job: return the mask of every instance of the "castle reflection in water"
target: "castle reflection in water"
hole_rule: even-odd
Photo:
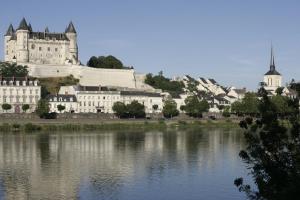
[[[90,133],[12,134],[0,134],[0,199],[77,199],[81,197],[97,196],[102,197],[117,197],[124,187],[146,177],[148,183],[159,181],[162,177],[170,175],[170,173],[181,174],[203,173],[217,167],[234,169],[240,161],[237,156],[239,150],[243,146],[242,135],[234,131],[216,130],[204,130],[190,133],[181,131],[173,132],[112,132]]]

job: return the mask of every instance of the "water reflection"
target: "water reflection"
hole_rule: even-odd
[[[18,134],[0,134],[0,199],[142,199],[243,199],[232,185],[233,178],[245,173],[237,156],[238,152],[243,146],[242,135],[236,130],[213,129],[190,132],[179,131],[175,132],[114,132],[86,133]]]

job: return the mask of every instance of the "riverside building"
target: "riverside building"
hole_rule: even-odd
[[[36,108],[37,104],[41,97],[41,88],[38,84],[38,80],[30,80],[26,78],[4,78],[0,77],[0,113],[21,113],[22,111],[22,106],[28,103],[29,107],[30,108],[26,111],[29,112],[34,112]],[[11,105],[11,109],[5,111],[2,107],[3,104],[7,104]]]

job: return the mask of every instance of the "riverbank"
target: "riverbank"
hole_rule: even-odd
[[[153,130],[176,129],[188,129],[217,127],[232,128],[239,128],[238,120],[208,120],[200,119],[178,120],[174,119],[168,120],[158,120],[136,119],[128,119],[108,120],[86,119],[55,119],[51,120],[41,119],[5,119],[1,120],[0,127],[0,132],[14,132],[19,131],[23,132],[42,131],[83,131],[106,130]]]

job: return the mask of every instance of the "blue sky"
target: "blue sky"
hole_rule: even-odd
[[[274,46],[277,70],[283,74],[285,83],[294,78],[300,81],[300,11],[300,1],[294,0],[253,0],[249,1],[235,0],[111,0],[53,0],[49,1],[35,0],[18,0],[10,1],[6,0],[1,2],[0,13],[0,34],[4,35],[10,22],[16,29],[23,15],[32,25],[34,30],[43,30],[47,25],[51,31],[59,32],[63,31],[69,22],[73,21],[78,33],[79,57],[84,64],[93,55],[113,55],[120,59],[125,65],[134,66],[137,71],[143,73],[156,73],[162,69],[165,75],[170,76],[189,74],[194,77],[210,77],[227,86],[246,87],[250,89],[255,89],[269,66],[271,40]],[[0,42],[0,59],[3,59],[3,38]]]

